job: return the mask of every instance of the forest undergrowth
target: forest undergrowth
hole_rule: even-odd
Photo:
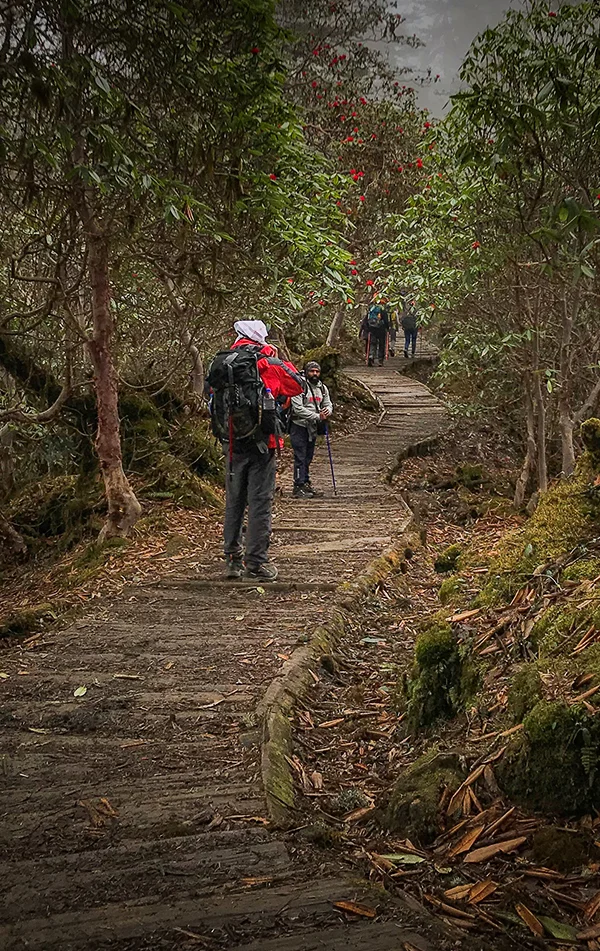
[[[600,551],[594,451],[583,457],[573,479],[553,485],[531,517],[515,513],[509,501],[519,463],[491,431],[471,431],[465,421],[439,442],[432,456],[403,461],[393,483],[417,513],[422,545],[409,539],[403,569],[366,601],[360,616],[347,620],[346,634],[329,676],[325,672],[296,717],[293,768],[307,825],[299,835],[333,852],[374,880],[421,902],[460,932],[484,936],[490,947],[600,947],[600,856],[598,798],[600,664],[598,594]]]

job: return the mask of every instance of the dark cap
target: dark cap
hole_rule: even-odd
[[[318,362],[314,361],[309,361],[305,364],[304,368],[306,372],[308,372],[312,370],[321,370],[320,364]]]

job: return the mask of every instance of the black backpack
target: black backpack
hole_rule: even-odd
[[[217,439],[233,441],[243,440],[249,442],[257,441],[262,435],[262,411],[264,386],[258,370],[259,346],[244,346],[234,349],[217,353],[208,370],[207,381],[213,392],[211,411],[212,430]]]
[[[265,437],[280,431],[274,399],[265,388],[258,369],[258,360],[261,354],[261,346],[246,345],[217,353],[210,365],[207,375],[207,382],[213,392],[211,411],[211,422],[213,434],[221,441],[229,441],[231,450],[234,444],[243,443],[238,449],[266,441]]]
[[[382,308],[378,305],[373,305],[369,308],[367,321],[369,329],[375,330],[381,328],[383,315]]]

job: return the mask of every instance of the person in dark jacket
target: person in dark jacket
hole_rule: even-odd
[[[275,581],[278,574],[277,569],[269,560],[269,551],[276,468],[276,450],[283,447],[283,439],[280,435],[268,434],[254,445],[239,446],[234,443],[231,454],[228,440],[223,443],[225,458],[230,460],[229,474],[226,479],[226,504],[224,524],[224,551],[226,563],[226,578],[237,579],[243,576],[264,582]],[[238,336],[231,349],[260,346],[257,368],[266,390],[275,401],[296,396],[304,391],[304,382],[293,364],[279,359],[277,350],[266,343],[267,329],[263,321],[243,320],[235,323],[234,328]],[[244,553],[242,529],[246,507],[248,511]]]
[[[383,365],[385,357],[387,337],[390,327],[388,310],[383,304],[374,302],[370,307],[362,322],[359,334],[360,338],[366,341],[368,365],[373,366],[377,356],[379,366]]]
[[[403,302],[403,310],[401,320],[401,325],[404,332],[405,341],[404,346],[404,357],[408,359],[410,348],[413,359],[415,355],[418,332],[418,316],[415,301],[408,299]]]

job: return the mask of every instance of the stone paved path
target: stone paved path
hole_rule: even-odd
[[[361,898],[363,885],[347,880],[342,871],[266,827],[257,745],[258,729],[254,710],[269,683],[302,637],[331,614],[337,582],[354,577],[401,533],[408,516],[404,505],[380,479],[399,451],[445,426],[445,411],[425,387],[397,374],[398,359],[382,369],[351,369],[384,401],[386,412],[379,425],[333,442],[339,494],[310,502],[294,501],[287,492],[277,506],[272,550],[283,581],[264,589],[221,581],[219,553],[200,571],[153,585],[127,588],[119,600],[103,604],[64,631],[47,637],[32,651],[15,651],[2,662],[10,678],[1,681],[0,868],[4,905],[0,926],[0,948],[44,951],[200,948],[257,951],[309,951],[313,949],[399,949],[405,940],[422,950],[432,948],[417,914],[406,910],[350,925],[332,908],[332,901]],[[327,489],[329,477],[325,447],[317,452],[313,480]],[[78,686],[88,687],[84,697],[73,697]]]

